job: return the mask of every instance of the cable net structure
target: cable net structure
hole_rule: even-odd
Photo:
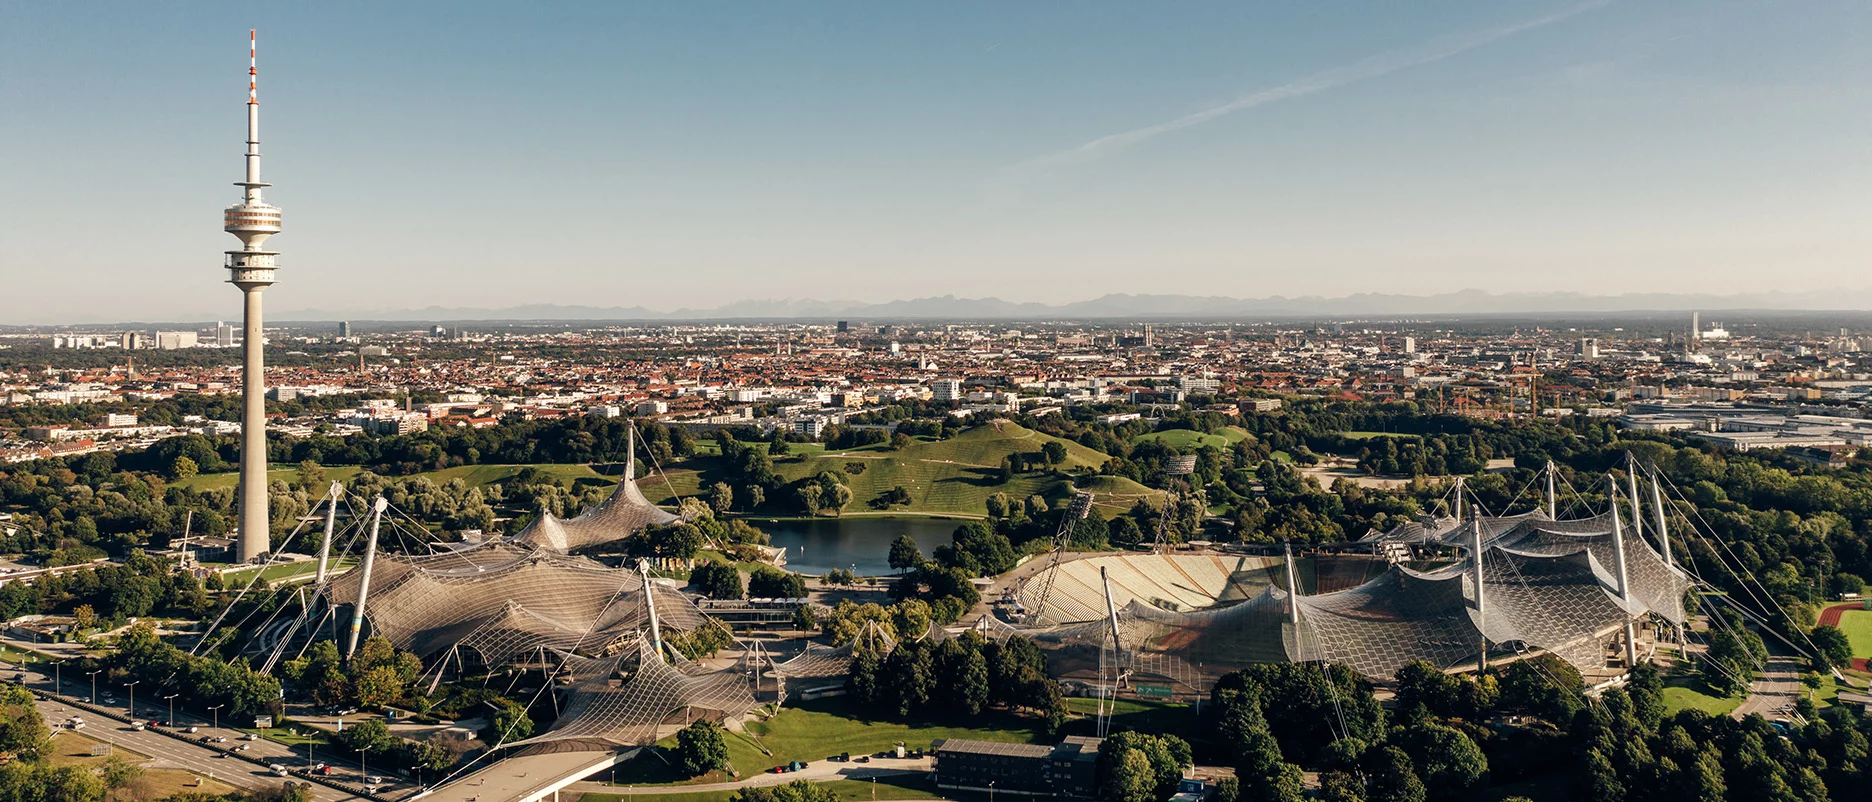
[[[638,638],[636,649],[612,657],[592,658],[565,653],[561,673],[570,681],[563,691],[559,718],[546,732],[512,745],[521,747],[543,744],[599,749],[648,745],[655,742],[666,727],[679,727],[703,718],[720,722],[744,716],[756,706],[748,677],[735,670],[711,670],[677,656],[661,654],[648,638]]]
[[[642,529],[670,524],[680,519],[677,515],[662,509],[648,501],[635,481],[634,427],[629,434],[632,447],[622,477],[611,494],[591,508],[570,519],[560,519],[544,510],[526,527],[511,539],[517,542],[564,553],[620,541]]]
[[[667,628],[687,631],[703,625],[707,618],[678,592],[646,593],[642,574],[627,568],[612,568],[586,558],[566,555],[510,541],[494,541],[473,548],[418,557],[377,555],[364,615],[374,633],[424,658],[457,646],[476,652],[488,666],[503,663],[541,648],[569,650],[577,646],[600,650],[648,625],[650,600],[655,599],[658,620]],[[356,605],[362,581],[362,566],[332,579],[323,592],[330,605]]]
[[[1323,661],[1347,666],[1376,681],[1388,682],[1402,666],[1420,659],[1446,669],[1474,667],[1483,654],[1552,653],[1585,672],[1607,669],[1608,645],[1632,622],[1652,617],[1680,626],[1686,621],[1685,597],[1693,582],[1633,527],[1622,526],[1614,512],[1558,522],[1538,511],[1521,515],[1473,517],[1467,520],[1425,518],[1366,538],[1365,543],[1398,542],[1464,551],[1461,560],[1424,571],[1398,564],[1348,587],[1311,594],[1291,592],[1289,576],[1314,576],[1321,585],[1329,571],[1299,570],[1284,558],[1186,554],[1100,556],[1056,565],[1048,606],[1020,626],[987,618],[981,628],[992,637],[1025,636],[1049,653],[1049,668],[1061,678],[1097,676],[1168,682],[1201,694],[1220,675],[1255,663]]]

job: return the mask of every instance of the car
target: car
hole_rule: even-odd
[[[332,774],[332,769],[330,766],[321,764],[312,771],[321,776],[328,776]]]
[[[134,731],[143,731],[147,728],[145,724],[141,722],[135,722],[131,724],[130,729]]]
[[[229,740],[227,736],[213,736],[212,738],[213,742],[218,743],[225,743]]]
[[[199,726],[187,726],[184,731],[191,734],[195,733],[199,731]]]
[[[283,764],[273,764],[268,767],[276,776],[288,776],[290,772],[288,768]]]
[[[250,744],[241,744],[233,747],[231,751],[238,752],[244,752],[250,748]]]
[[[788,771],[787,767],[782,765],[776,765],[771,767],[768,771],[770,773],[780,774],[785,773]]]
[[[256,741],[260,739],[260,736],[256,733],[252,733],[250,732],[242,739],[248,741]]]
[[[83,729],[87,724],[81,720],[74,720],[69,725],[71,729],[76,730]]]
[[[372,775],[365,778],[365,783],[373,786],[383,784],[385,781],[384,777]]]
[[[866,763],[870,762],[870,756],[861,755],[855,759],[855,762],[860,763]]]

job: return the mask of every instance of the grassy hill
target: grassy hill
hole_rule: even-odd
[[[868,502],[897,486],[906,487],[914,501],[908,512],[985,515],[987,496],[1000,491],[1016,499],[1035,494],[1056,500],[1071,492],[1067,477],[1049,473],[1020,474],[1004,485],[999,478],[1001,461],[1011,454],[1039,452],[1047,441],[1060,441],[1068,452],[1060,470],[1097,469],[1108,457],[1101,452],[1001,420],[967,430],[947,440],[919,440],[899,451],[878,445],[833,452],[816,447],[774,459],[774,471],[789,482],[827,471],[844,471],[855,498],[847,513],[869,512]],[[715,481],[717,468],[712,457],[699,456],[669,470],[669,485],[656,478],[641,482],[645,495],[661,504],[673,493],[692,494],[704,483]]]
[[[1083,478],[1076,483],[1076,489],[1094,494],[1095,508],[1108,517],[1129,511],[1139,498],[1148,498],[1154,506],[1160,505],[1165,492],[1147,487],[1131,479],[1119,476],[1100,475]]]
[[[1187,429],[1170,429],[1147,433],[1133,438],[1133,444],[1149,441],[1156,441],[1175,448],[1186,450],[1199,448],[1205,445],[1220,448],[1227,448],[1238,442],[1252,438],[1251,434],[1242,428],[1230,426],[1224,428],[1213,434],[1206,434]]]
[[[994,421],[943,440],[919,439],[900,451],[877,445],[832,452],[817,444],[792,444],[792,454],[774,458],[774,471],[789,482],[827,471],[844,471],[855,497],[846,514],[871,512],[868,502],[900,484],[912,494],[912,506],[894,511],[974,515],[986,515],[986,497],[998,491],[1017,499],[1038,493],[1052,501],[1066,497],[1073,487],[1064,473],[1082,469],[1095,470],[1108,459],[1104,453],[1005,421]],[[678,496],[695,496],[703,485],[720,479],[719,455],[708,440],[709,447],[667,469],[665,476],[654,475],[639,479],[643,492],[654,503],[669,504]],[[1068,455],[1056,472],[1023,473],[1004,484],[998,474],[1004,457],[1014,454],[1039,452],[1047,441],[1062,442]],[[1138,497],[1157,492],[1117,477],[1090,477],[1082,488],[1098,495],[1099,509],[1109,515],[1127,510]],[[416,474],[438,484],[459,478],[476,487],[507,480],[526,465],[474,465]],[[531,466],[567,481],[615,482],[584,464],[541,464]],[[179,484],[203,489],[235,486],[238,474],[230,472],[195,476]],[[327,466],[326,477],[343,482],[360,472],[356,466]],[[268,472],[271,479],[292,480],[297,466],[278,465]]]

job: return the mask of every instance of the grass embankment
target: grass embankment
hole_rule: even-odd
[[[187,771],[176,769],[145,769],[120,798],[143,799],[162,799],[188,792],[216,795],[231,794],[236,789],[224,783],[206,779]],[[150,760],[148,756],[124,748],[111,746],[100,740],[72,731],[62,731],[52,738],[53,749],[47,760],[53,766],[78,766],[93,768],[107,761],[113,754],[135,765]]]
[[[746,733],[729,733],[727,741],[731,763],[740,778],[764,772],[772,766],[795,761],[816,762],[847,751],[855,756],[887,749],[901,741],[913,749],[926,749],[934,739],[957,738],[1018,743],[1039,743],[1045,741],[1035,719],[997,713],[984,714],[967,726],[904,723],[886,720],[869,721],[859,718],[854,705],[847,699],[839,697],[798,703],[765,721],[749,722]],[[681,785],[731,781],[736,778],[717,773],[695,778],[680,777],[678,771],[654,756],[643,755],[617,768],[617,783],[633,785]],[[673,736],[658,743],[660,748],[674,748]]]

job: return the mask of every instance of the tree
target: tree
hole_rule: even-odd
[[[1409,756],[1402,750],[1393,746],[1374,750],[1375,759],[1371,777],[1371,799],[1375,802],[1424,802],[1426,795],[1425,787],[1414,771]]]
[[[1155,776],[1148,759],[1143,752],[1135,748],[1123,748],[1116,751],[1110,761],[1110,765],[1098,784],[1098,797],[1106,802],[1155,802],[1154,796]],[[1106,757],[1102,748],[1100,758]]]
[[[734,496],[732,487],[724,482],[715,482],[710,487],[707,494],[707,501],[712,510],[718,515],[727,513],[732,508]]]
[[[81,604],[72,611],[74,629],[81,631],[88,631],[97,626],[97,616],[93,607],[89,604]]]
[[[373,753],[380,752],[395,744],[396,740],[383,720],[374,718],[364,720],[348,726],[336,736],[337,741],[348,750],[363,753]]]
[[[1456,798],[1476,785],[1487,770],[1487,761],[1481,750],[1467,735],[1451,727],[1426,722],[1414,727],[1407,728],[1401,741],[1412,760],[1415,772],[1422,781],[1428,794],[1438,798]]]
[[[31,757],[43,754],[49,743],[46,724],[35,704],[35,698],[25,688],[15,685],[0,686],[0,752]]]
[[[1046,461],[1050,465],[1058,465],[1066,461],[1068,454],[1068,450],[1064,444],[1057,440],[1052,440],[1045,443],[1041,449]]]
[[[680,766],[692,777],[729,767],[729,755],[721,727],[710,720],[699,720],[677,732],[676,753]]]
[[[404,683],[395,668],[389,665],[382,665],[363,672],[354,682],[354,695],[359,705],[372,708],[381,707],[402,698],[404,691]]]
[[[140,765],[130,762],[119,754],[111,754],[99,768],[99,775],[109,795],[128,787],[143,775],[143,769]]]
[[[818,483],[808,483],[800,486],[796,491],[796,500],[801,510],[808,515],[817,515],[821,509],[824,490]]]
[[[695,567],[690,573],[690,585],[712,599],[741,599],[744,595],[744,587],[740,572],[735,566],[730,564],[709,562]]]
[[[482,740],[487,744],[507,743],[524,739],[532,735],[534,728],[532,720],[523,706],[511,700],[499,699],[491,703],[495,709],[488,728],[482,734]]]
[[[172,462],[168,471],[170,478],[176,481],[186,480],[196,475],[199,471],[199,467],[196,461],[186,456],[177,456]]]
[[[743,788],[737,791],[732,798],[732,802],[838,802],[839,798],[838,793],[823,785],[818,785],[802,780],[796,780],[783,786],[759,786]]]
[[[906,571],[922,564],[923,557],[915,540],[905,533],[896,537],[890,545],[888,562],[891,568],[900,571]]]
[[[748,595],[755,598],[804,598],[808,595],[804,579],[797,574],[781,571],[769,566],[759,566],[749,577],[747,584]]]
[[[1810,638],[1828,667],[1840,667],[1850,664],[1852,656],[1851,646],[1843,632],[1834,626],[1818,625],[1811,631]]]

